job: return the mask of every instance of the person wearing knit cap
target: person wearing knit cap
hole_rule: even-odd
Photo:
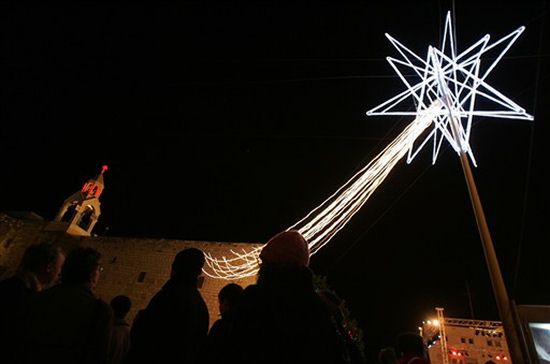
[[[267,242],[260,254],[261,261],[267,263],[276,263],[294,265],[300,267],[307,267],[309,264],[309,251],[308,244],[304,237],[296,230],[291,230],[287,231],[284,231],[276,235]]]
[[[228,356],[227,362],[276,364],[283,363],[343,363],[336,331],[332,323],[329,312],[314,290],[312,274],[308,267],[309,263],[309,252],[307,240],[297,231],[289,230],[277,234],[268,241],[260,253],[261,264],[256,285],[248,286],[243,293],[240,306],[235,316],[232,337],[232,349]]]

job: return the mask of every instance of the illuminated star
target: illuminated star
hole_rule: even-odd
[[[526,27],[521,27],[496,42],[489,44],[490,36],[486,35],[461,53],[457,54],[450,11],[446,18],[442,43],[440,49],[430,46],[424,60],[387,33],[386,36],[399,53],[403,59],[387,57],[388,61],[408,89],[402,92],[367,112],[367,115],[395,115],[422,116],[437,100],[442,106],[439,113],[433,120],[433,128],[417,147],[412,142],[408,151],[407,160],[409,164],[429,140],[433,139],[432,163],[436,162],[443,139],[446,139],[457,153],[467,153],[475,166],[476,162],[469,143],[473,116],[533,120],[532,116],[526,113],[525,110],[484,81]],[[501,48],[500,53],[485,66],[481,67],[481,56],[491,50],[497,49]],[[402,69],[411,73],[418,81],[414,84],[402,73]],[[483,99],[484,109],[476,109],[476,98]],[[410,109],[408,101],[412,97],[416,107],[416,111]]]
[[[354,175],[335,192],[303,218],[287,229],[298,230],[308,242],[310,256],[324,247],[351,219],[365,204],[402,158],[406,155],[409,163],[429,140],[433,138],[433,164],[436,160],[443,140],[447,140],[458,153],[468,153],[475,166],[475,161],[469,144],[472,116],[499,117],[532,120],[532,116],[528,115],[522,108],[485,82],[487,76],[523,31],[522,27],[499,40],[489,45],[490,36],[487,35],[460,54],[456,52],[451,21],[448,12],[441,49],[429,47],[426,59],[422,59],[386,33],[386,36],[404,59],[387,58],[389,62],[406,86],[406,90],[368,112],[367,115],[407,115],[415,119],[374,158]],[[248,250],[231,251],[232,256],[218,258],[207,253],[205,274],[213,278],[228,279],[238,279],[255,275],[259,269],[259,257],[262,247],[255,247]],[[480,58],[485,52],[503,47],[495,59],[482,72]],[[416,84],[412,85],[398,67],[405,67],[409,73],[412,71],[419,80]],[[485,104],[492,108],[487,110],[475,109],[476,96],[483,100]],[[406,104],[410,96],[416,104],[416,111],[410,111]],[[427,133],[424,141],[415,149],[414,142]]]

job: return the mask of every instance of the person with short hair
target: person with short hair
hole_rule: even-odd
[[[119,364],[123,363],[129,350],[130,344],[130,326],[125,318],[131,308],[132,304],[130,298],[124,295],[120,295],[113,298],[110,303],[112,309],[114,314],[114,323],[110,343],[110,350],[108,364]]]
[[[101,254],[93,248],[85,247],[77,247],[68,254],[62,271],[60,284],[42,292],[38,295],[31,308],[25,330],[24,357],[26,363],[50,362],[60,364],[87,363],[105,363],[107,359],[108,348],[113,322],[113,314],[111,308],[103,301],[94,295],[94,291],[102,270],[101,261]]]
[[[192,364],[200,362],[206,340],[209,323],[209,316],[207,307],[198,289],[198,282],[205,260],[204,254],[201,250],[194,248],[187,248],[177,254],[172,264],[171,277],[158,293],[151,300],[148,305],[134,322],[131,332],[131,347],[128,356],[128,363],[181,363]]]
[[[218,295],[219,309],[221,317],[214,323],[209,332],[207,342],[207,348],[205,352],[206,359],[205,360],[206,363],[220,363],[227,356],[229,341],[231,337],[235,315],[238,308],[243,291],[243,289],[240,285],[233,283],[229,283],[222,288]]]
[[[40,243],[28,247],[25,251],[17,272],[11,277],[0,282],[0,353],[7,364],[15,360],[16,352],[21,340],[21,333],[20,328],[33,300],[39,292],[55,283],[58,279],[65,257],[60,248],[49,243]]]

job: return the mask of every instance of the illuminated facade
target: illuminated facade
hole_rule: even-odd
[[[512,363],[501,322],[497,321],[476,320],[452,318],[445,318],[441,325],[441,319],[425,320],[419,329],[427,347],[431,363],[436,364],[507,364]],[[445,344],[441,341],[445,340]]]
[[[231,254],[231,251],[240,251],[244,249],[254,249],[262,245],[246,243],[213,242],[167,239],[156,239],[96,236],[92,230],[100,214],[100,197],[104,187],[104,173],[107,168],[103,168],[101,174],[88,180],[81,189],[70,196],[62,203],[59,211],[53,221],[48,221],[33,213],[0,213],[0,279],[6,278],[15,272],[27,247],[42,242],[55,243],[67,252],[78,246],[90,246],[102,253],[102,265],[104,269],[96,289],[96,294],[108,303],[116,295],[125,294],[132,299],[132,309],[129,314],[130,322],[138,311],[146,306],[152,297],[170,277],[170,268],[174,257],[181,249],[193,247],[200,249],[207,254],[219,256]],[[231,282],[245,287],[255,282],[255,276],[241,279],[222,280],[206,277],[199,289],[208,307],[211,325],[219,316],[217,295],[223,286]]]

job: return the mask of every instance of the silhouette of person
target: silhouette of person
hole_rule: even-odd
[[[130,298],[124,295],[120,295],[113,298],[110,303],[112,309],[114,314],[114,320],[113,329],[110,342],[109,358],[108,363],[111,364],[119,364],[123,363],[129,350],[130,344],[130,325],[125,319],[131,307],[131,302]]]
[[[429,364],[429,360],[427,359],[426,352],[423,341],[422,337],[420,335],[413,333],[404,333],[399,335],[397,339],[397,347],[401,357],[398,363],[401,364]]]
[[[394,349],[392,347],[388,347],[380,350],[378,356],[378,360],[380,364],[396,364],[397,362],[397,356]]]
[[[51,244],[42,243],[29,246],[25,252],[17,272],[11,277],[0,282],[0,351],[4,363],[12,363],[15,359],[16,353],[21,344],[21,327],[28,312],[31,302],[39,292],[56,282],[59,276],[65,257],[59,248]]]
[[[228,351],[229,342],[232,332],[235,315],[237,309],[244,289],[236,283],[230,283],[223,287],[218,294],[219,308],[221,318],[214,323],[209,332],[207,342],[207,348],[205,352],[206,359],[206,363],[218,363],[224,359],[227,355]]]
[[[70,363],[106,363],[107,355],[113,320],[113,314],[111,308],[106,303],[95,296],[94,291],[102,270],[100,262],[101,254],[91,247],[78,247],[68,254],[62,269],[61,280],[60,284],[42,292],[36,297],[31,307],[25,330],[24,356],[27,363],[48,362],[61,364]]]
[[[181,251],[177,254],[172,265],[171,277],[158,293],[154,296],[135,322],[131,332],[131,346],[128,358],[129,363],[172,363],[179,362],[189,364],[198,362],[203,351],[208,331],[209,319],[207,307],[197,287],[197,283],[205,261],[203,252],[194,248],[189,248]]]
[[[362,353],[358,343],[351,337],[350,329],[347,325],[342,308],[343,304],[343,300],[332,291],[328,289],[317,289],[317,293],[330,314],[333,325],[335,327],[343,356],[347,363],[364,363],[365,359],[363,353]]]
[[[302,363],[306,362],[331,363],[339,363],[344,362],[336,332],[326,307],[314,290],[311,272],[308,268],[309,254],[307,242],[299,232],[290,230],[278,234],[269,240],[260,253],[261,263],[257,283],[246,288],[239,308],[235,317],[232,339],[231,351],[226,362],[251,363]]]

